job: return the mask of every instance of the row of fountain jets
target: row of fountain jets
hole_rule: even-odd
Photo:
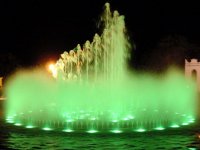
[[[85,43],[82,48],[79,43],[74,49],[69,51],[70,52],[65,51],[61,56],[52,69],[52,73],[55,78],[61,78],[65,80],[82,79],[87,80],[96,80],[100,78],[102,79],[111,80],[122,78],[125,71],[126,60],[129,55],[130,44],[129,44],[124,21],[124,16],[119,15],[118,11],[116,11],[112,14],[110,10],[110,5],[106,2],[104,12],[101,18],[101,24],[102,22],[104,27],[102,35],[95,34],[92,43],[88,39]]]

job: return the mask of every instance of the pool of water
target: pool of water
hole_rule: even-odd
[[[192,149],[190,150],[200,149],[200,123],[194,123],[189,126],[185,126],[180,128],[163,130],[164,131],[155,131],[140,133],[135,132],[127,133],[97,133],[93,134],[76,132],[72,133],[59,132],[55,131],[45,131],[38,129],[27,129],[22,127],[14,126],[11,124],[5,123],[3,115],[3,109],[1,103],[0,104],[0,145],[1,149],[42,149],[42,150],[46,149],[51,150],[58,149],[62,150],[63,149],[99,149],[130,149],[139,150],[146,149],[148,150],[165,149],[169,150],[174,149],[180,150],[178,149]]]
[[[82,133],[68,133],[52,131],[45,131],[37,129],[27,129],[20,127],[14,126],[10,124],[5,123],[1,117],[0,124],[0,147],[7,149],[149,149],[195,149],[200,149],[200,139],[199,137],[200,133],[200,129],[197,124],[195,124],[185,127],[177,129],[170,129],[162,131],[156,131],[141,133],[134,133],[136,132],[128,133],[122,133],[118,134],[110,133],[100,133],[96,134]]]

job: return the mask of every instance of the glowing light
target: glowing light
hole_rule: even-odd
[[[193,120],[189,120],[190,123],[193,123],[195,121]]]
[[[63,132],[73,132],[75,130],[69,129],[64,129]]]
[[[48,69],[52,74],[52,75],[55,79],[57,76],[57,70],[54,64],[49,64]]]
[[[176,128],[181,127],[179,125],[175,124],[174,124],[169,127]]]
[[[197,138],[200,138],[200,134],[196,135],[199,137]]]
[[[134,131],[138,132],[143,132],[147,131],[143,128],[140,128]]]
[[[95,130],[91,129],[92,130],[87,131],[87,133],[97,133],[99,131]]]
[[[7,123],[14,123],[14,121],[12,120],[8,120]]]
[[[93,121],[97,119],[94,117],[89,120],[93,120]]]
[[[50,131],[54,129],[47,127],[43,127],[45,128],[41,128],[46,131]]]
[[[7,123],[14,123],[14,120],[10,119],[11,120],[6,120]]]
[[[194,118],[190,118],[189,123],[192,123],[196,120]]]
[[[122,133],[122,131],[117,129],[113,130],[110,131],[113,133]]]
[[[129,115],[128,118],[130,119],[134,119],[135,117],[131,115]]]
[[[9,116],[5,119],[8,120],[13,119],[13,117],[11,116]]]
[[[182,125],[188,125],[190,123],[184,122],[186,123],[182,123]]]
[[[164,130],[165,128],[161,126],[160,127],[156,127],[155,130]]]
[[[69,119],[65,122],[73,122],[73,120],[71,119]]]
[[[129,118],[123,118],[124,122],[125,121],[129,120]]]
[[[112,120],[112,122],[118,122],[118,120]]]
[[[23,125],[20,123],[15,123],[14,125],[19,126]]]
[[[31,125],[27,125],[26,128],[33,128],[35,127]]]

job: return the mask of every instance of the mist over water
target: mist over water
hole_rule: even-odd
[[[48,130],[57,129],[69,132],[76,130],[85,130],[92,133],[100,131],[112,131],[115,133],[119,133],[125,130],[142,132],[148,130],[162,130],[168,127],[178,127],[182,125],[187,125],[195,121],[195,110],[196,88],[192,81],[185,79],[184,75],[179,71],[173,70],[169,70],[165,75],[159,76],[151,75],[146,73],[140,74],[127,70],[126,64],[129,54],[130,45],[125,32],[125,28],[124,17],[119,15],[117,11],[112,14],[108,3],[106,3],[102,20],[104,24],[104,29],[102,35],[95,34],[94,38],[92,42],[86,41],[82,48],[78,43],[76,48],[68,52],[64,52],[52,69],[53,77],[45,71],[40,69],[20,71],[11,77],[6,86],[6,113],[7,121],[16,125],[24,126],[28,128],[39,127]]]
[[[6,102],[7,110],[7,116],[13,116],[15,121],[21,124],[27,125],[29,124],[45,126],[46,123],[55,128],[58,126],[52,124],[58,120],[61,124],[57,127],[67,127],[67,123],[70,128],[85,129],[80,124],[86,121],[88,125],[87,129],[92,128],[96,129],[113,128],[134,128],[132,129],[143,128],[151,129],[160,126],[180,125],[194,120],[195,114],[195,101],[196,97],[194,84],[190,81],[187,81],[181,73],[172,71],[160,78],[153,77],[149,74],[135,75],[131,75],[120,81],[111,83],[109,82],[99,82],[98,84],[73,81],[74,82],[64,81],[58,81],[41,71],[36,70],[34,71],[28,71],[18,72],[10,81],[7,85],[7,93],[6,93],[8,101]],[[124,122],[129,123],[124,127]],[[73,122],[74,127],[69,124]],[[103,127],[99,126],[103,123]]]

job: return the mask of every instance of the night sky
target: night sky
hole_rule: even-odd
[[[65,0],[65,2],[57,0],[53,1],[31,0],[22,1],[2,0],[0,3],[0,17],[1,21],[0,36],[0,58],[4,57],[7,58],[8,54],[10,59],[0,60],[1,65],[12,63],[8,61],[14,61],[22,66],[32,66],[45,63],[47,61],[53,60],[55,61],[63,51],[73,49],[79,42],[82,46],[86,40],[92,40],[93,36],[96,32],[100,34],[100,29],[97,28],[98,21],[103,9],[104,3],[108,1],[88,0],[81,1],[75,0],[70,1]],[[110,0],[111,10],[118,10],[120,14],[125,15],[125,21],[132,44],[134,43],[136,47],[132,52],[132,56],[131,65],[136,68],[151,68],[152,65],[159,70],[159,68],[171,63],[175,58],[179,58],[177,63],[184,62],[184,57],[189,58],[194,56],[193,51],[199,57],[198,53],[200,38],[200,12],[199,5],[190,2],[186,3],[186,2],[177,3],[165,1],[155,2],[124,0]],[[178,39],[182,42],[175,43],[169,51],[166,45],[169,45]],[[164,61],[163,66],[156,66],[156,61],[157,57],[159,61]],[[163,45],[161,41],[167,41],[170,43]],[[182,47],[188,49],[182,51]]]

